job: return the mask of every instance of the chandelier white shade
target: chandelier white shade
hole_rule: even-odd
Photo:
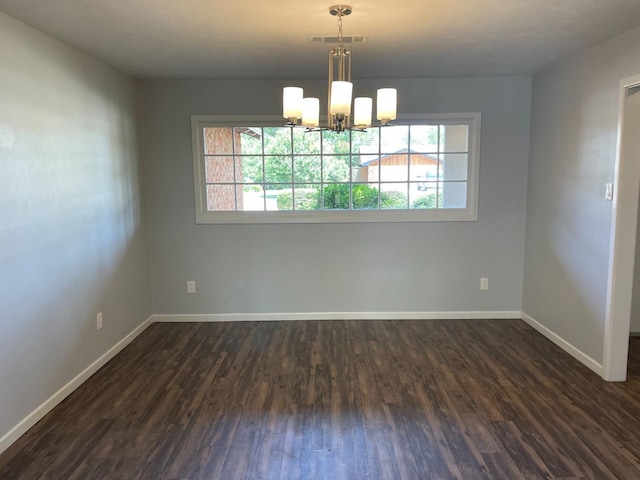
[[[354,100],[354,119],[353,123],[356,128],[365,128],[371,125],[372,113],[372,106],[373,102],[371,98],[367,97],[359,97]]]
[[[372,120],[373,100],[368,97],[359,97],[354,100],[352,113],[353,85],[351,78],[351,50],[345,48],[343,44],[342,25],[342,17],[348,15],[352,12],[352,7],[345,5],[337,5],[330,7],[329,12],[333,15],[338,17],[339,38],[339,45],[329,50],[328,98],[327,105],[327,126],[320,126],[319,98],[304,97],[303,89],[299,87],[283,87],[283,117],[287,119],[288,125],[296,126],[300,120],[303,127],[310,129],[325,129],[339,132],[352,129],[362,130],[372,126]],[[381,125],[385,125],[396,118],[397,92],[395,88],[382,88],[377,91],[377,118]]]
[[[318,98],[309,97],[303,99],[302,104],[302,111],[301,115],[302,119],[302,125],[309,128],[315,128],[319,126],[319,110],[320,110]]]
[[[353,84],[347,81],[333,81],[331,85],[330,112],[331,115],[343,115],[347,116],[351,114],[351,103]]]
[[[299,87],[285,87],[283,90],[283,114],[285,118],[299,118],[302,116],[303,108],[303,89]]]
[[[388,123],[392,120],[396,119],[397,91],[393,88],[382,88],[377,91],[377,119],[384,123]]]

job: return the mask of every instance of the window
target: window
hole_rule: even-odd
[[[427,115],[398,119],[397,125],[370,128],[363,132],[308,131],[277,125],[280,119],[192,116],[196,213],[197,223],[393,222],[477,220],[477,208],[480,129],[480,113]]]

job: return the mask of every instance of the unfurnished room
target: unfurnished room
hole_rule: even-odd
[[[0,479],[299,480],[561,479],[638,480],[640,475],[640,0],[590,0],[358,1],[342,4],[316,1],[0,0]]]

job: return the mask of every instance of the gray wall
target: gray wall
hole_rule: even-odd
[[[623,78],[640,73],[640,27],[579,54],[533,78],[531,146],[529,163],[523,311],[598,362],[602,362],[612,203],[604,199],[605,183],[613,181],[618,111],[619,82]]]
[[[93,59],[0,13],[0,437],[148,317],[151,312],[145,225],[141,209],[136,130],[136,90],[132,81]],[[100,310],[104,315],[104,329],[96,332],[96,314]]]
[[[395,311],[488,311],[521,309],[525,207],[530,111],[530,77],[511,77],[505,78],[412,79],[384,82],[356,81],[357,94],[375,93],[375,87],[393,83],[398,89],[400,113],[482,112],[479,221],[462,223],[275,225],[195,225],[190,116],[196,114],[231,115],[279,115],[283,81],[152,81],[145,84],[144,116],[145,178],[150,208],[149,227],[153,306],[154,314],[179,314]],[[197,280],[198,294],[186,295],[186,280]],[[479,277],[490,277],[490,291],[479,292]],[[302,85],[320,93],[325,82],[307,82]]]

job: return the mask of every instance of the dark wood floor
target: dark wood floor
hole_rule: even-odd
[[[467,321],[324,321],[217,324],[155,324],[0,456],[0,479],[350,479],[537,479],[541,478],[640,479],[640,338],[632,339],[629,380],[623,384],[608,384],[520,321]]]

